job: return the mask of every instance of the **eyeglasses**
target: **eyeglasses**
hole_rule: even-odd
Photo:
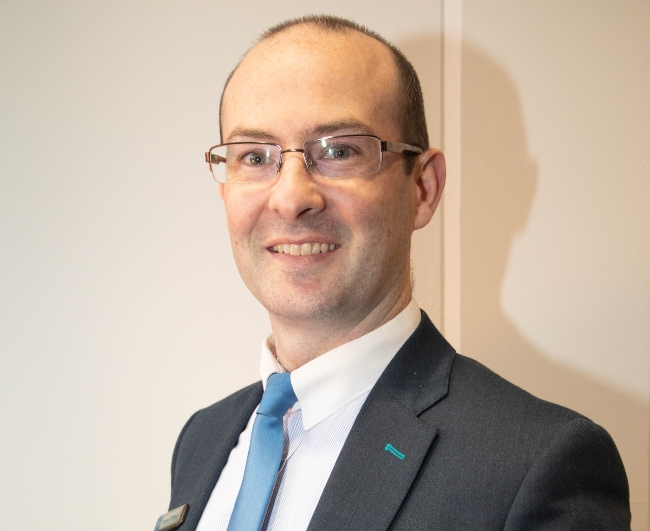
[[[284,149],[278,144],[259,142],[236,142],[217,145],[210,148],[204,157],[216,182],[229,184],[240,183],[257,183],[273,181],[281,170],[283,162],[283,153],[302,152],[307,171],[312,175],[328,179],[343,179],[358,176],[373,175],[379,171],[383,157],[383,152],[419,154],[423,152],[421,148],[403,143],[384,141],[373,135],[338,135],[308,141],[304,143],[301,149]]]

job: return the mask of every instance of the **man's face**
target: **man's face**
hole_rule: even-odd
[[[286,153],[280,176],[272,183],[221,185],[234,257],[241,275],[250,290],[269,312],[272,320],[281,319],[287,322],[357,322],[375,308],[394,304],[409,288],[409,260],[410,238],[414,225],[417,191],[416,176],[405,176],[402,156],[386,152],[379,174],[338,180],[328,180],[308,174],[301,153]],[[346,134],[374,134],[384,140],[401,141],[396,114],[396,69],[388,50],[375,40],[355,32],[345,34],[323,33],[310,26],[298,26],[265,41],[249,53],[234,75],[225,93],[222,110],[223,142],[260,141],[278,143],[283,149],[302,148],[303,142],[324,136]],[[298,244],[327,244],[328,252],[300,256],[274,252],[273,247]]]

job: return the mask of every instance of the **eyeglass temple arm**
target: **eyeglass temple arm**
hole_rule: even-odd
[[[419,147],[403,143],[387,141],[381,141],[381,148],[382,152],[402,153],[405,151],[414,152],[412,153],[420,154],[424,151]]]
[[[205,162],[209,164],[211,163],[214,164],[225,163],[226,159],[225,158],[210,152],[205,152]]]

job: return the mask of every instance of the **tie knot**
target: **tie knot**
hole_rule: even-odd
[[[297,398],[292,387],[290,377],[290,373],[274,373],[269,378],[260,404],[258,410],[258,414],[280,418],[282,418],[289,408],[297,402]]]

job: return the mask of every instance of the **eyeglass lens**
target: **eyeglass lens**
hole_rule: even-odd
[[[381,143],[378,138],[367,136],[341,136],[310,141],[303,146],[305,163],[311,174],[326,178],[337,179],[374,174],[379,171],[381,160]],[[271,144],[257,143],[232,143],[216,147],[211,151],[212,171],[216,180],[223,183],[246,182],[263,182],[273,180],[279,172],[283,155],[279,146]]]

